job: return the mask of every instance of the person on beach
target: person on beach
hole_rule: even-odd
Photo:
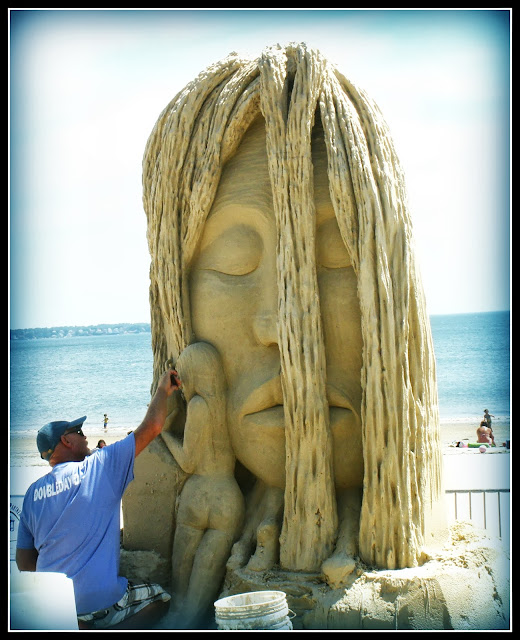
[[[95,451],[103,448],[106,446],[107,446],[105,441],[101,439],[102,440],[99,440],[95,449],[92,450]]]
[[[486,421],[487,425],[491,430],[492,426],[492,422],[491,418],[496,416],[493,416],[495,415],[489,413],[488,409],[485,409],[484,412],[484,420]]]
[[[492,430],[488,425],[487,420],[482,420],[477,430],[477,443],[489,444],[493,445],[495,444],[494,440],[494,436]]]
[[[109,420],[109,419],[107,415],[108,414],[104,414],[103,426],[106,430],[107,427],[107,424]]]
[[[42,458],[48,461],[53,470],[31,485],[25,495],[18,531],[16,562],[20,571],[55,572],[65,574],[73,580],[79,629],[147,629],[168,611],[170,596],[157,584],[132,584],[124,577],[118,575],[120,546],[120,506],[123,493],[133,477],[134,460],[162,430],[168,411],[168,398],[181,386],[175,370],[169,370],[159,379],[155,393],[142,423],[132,434],[113,444],[102,448],[93,457],[82,429],[86,416],[70,422],[62,421],[49,422],[37,434],[37,446]]]

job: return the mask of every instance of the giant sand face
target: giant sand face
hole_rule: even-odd
[[[190,282],[192,325],[195,338],[212,344],[221,355],[228,387],[228,429],[234,452],[243,465],[268,485],[283,488],[285,484],[285,423],[279,345],[277,276],[277,255],[285,240],[278,235],[267,162],[265,124],[261,118],[247,132],[237,152],[224,169],[201,239],[198,254],[190,271]],[[316,234],[306,242],[315,242],[316,264],[326,360],[327,398],[333,442],[335,481],[338,487],[360,487],[363,479],[363,461],[361,437],[361,395],[362,340],[357,281],[349,254],[341,237],[329,194],[324,140],[321,133],[313,146],[314,186],[314,202],[316,214]]]
[[[136,477],[126,496],[124,540],[129,549],[150,549],[170,558],[174,600],[183,619],[209,607],[220,588],[222,576],[281,569],[321,576],[331,586],[343,585],[362,563],[383,569],[414,567],[424,562],[424,548],[443,534],[443,497],[435,364],[429,322],[415,257],[404,180],[386,123],[372,100],[315,51],[303,44],[269,47],[255,60],[234,54],[205,70],[164,108],[150,136],[143,161],[143,197],[151,258],[150,295],[155,381],[168,362],[193,363],[185,369],[186,401],[176,398],[162,437],[136,460]]]

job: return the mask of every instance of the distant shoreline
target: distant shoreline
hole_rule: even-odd
[[[64,339],[74,337],[84,337],[110,335],[119,335],[151,333],[151,327],[150,323],[118,323],[114,324],[104,324],[84,326],[64,326],[41,328],[19,329],[10,329],[10,339],[13,341],[22,340],[45,339]]]
[[[67,325],[46,327],[10,329],[10,334],[11,340],[43,338],[64,338],[74,336],[109,335],[122,335],[130,333],[151,333],[151,324],[143,322],[133,323],[122,322],[118,323],[102,323],[91,325]],[[510,310],[504,310],[467,312],[463,312],[450,314],[444,313],[429,314],[429,318],[460,316],[472,316],[477,315],[510,313]]]

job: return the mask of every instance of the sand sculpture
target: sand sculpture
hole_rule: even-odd
[[[151,258],[150,293],[155,381],[172,359],[185,383],[185,401],[175,398],[167,433],[136,461],[136,478],[126,497],[124,537],[127,548],[154,550],[167,559],[173,546],[172,589],[194,616],[218,596],[223,572],[279,570],[320,576],[334,587],[347,583],[358,562],[387,571],[421,565],[425,548],[443,536],[441,459],[434,356],[427,313],[415,259],[403,177],[386,124],[374,103],[314,50],[302,45],[267,48],[258,59],[244,59],[234,54],[205,71],[174,98],[158,118],[145,151],[143,181]],[[197,556],[213,558],[213,577],[197,562]],[[232,502],[227,503],[217,489],[221,484],[229,489]],[[143,510],[152,515],[149,526],[143,522]],[[214,524],[212,510],[221,514]]]
[[[199,342],[186,347],[176,363],[177,370],[183,381],[183,392],[187,405],[187,411],[183,441],[178,440],[168,429],[163,430],[163,440],[177,462],[189,476],[181,492],[172,552],[173,590],[177,596],[174,606],[183,624],[189,620],[196,620],[198,612],[206,610],[213,602],[214,591],[206,585],[220,585],[233,543],[240,532],[244,513],[244,498],[234,477],[235,457],[231,447],[227,430],[224,379],[219,355],[211,345]],[[169,422],[174,420],[179,410],[175,409],[168,417]]]

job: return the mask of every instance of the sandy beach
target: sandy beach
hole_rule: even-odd
[[[443,448],[443,452],[455,441],[467,440],[471,442],[476,442],[476,430],[480,419],[476,417],[475,422],[470,423],[465,421],[455,422],[456,421],[440,422],[441,441]],[[494,420],[492,426],[496,444],[501,445],[505,442],[510,439],[510,419],[501,418],[503,419]]]
[[[478,448],[462,448],[455,446],[458,441],[473,443],[476,441],[476,431],[478,420],[473,424],[453,422],[447,423],[441,423],[441,438],[444,467],[444,487],[448,491],[487,490],[505,490],[510,489],[511,480],[510,449],[503,445],[510,440],[510,421],[504,419],[493,422],[493,430],[497,447],[489,447],[483,455]]]
[[[483,455],[478,448],[461,448],[454,446],[457,441],[466,439],[470,442],[475,441],[475,425],[451,422],[441,424],[441,437],[444,468],[444,487],[446,491],[446,516],[449,523],[471,519],[476,527],[484,528],[489,535],[500,536],[505,550],[510,544],[510,499],[507,491],[510,487],[510,449],[500,446],[487,450]],[[11,520],[16,520],[21,511],[23,496],[31,483],[48,472],[51,467],[37,455],[34,436],[12,438],[11,445],[10,493],[11,497]],[[469,489],[475,491],[482,490],[491,491],[491,496],[502,496],[503,515],[494,512],[492,506],[497,503],[495,498],[490,499],[488,509],[488,526],[482,523],[482,515],[478,510],[479,499],[474,503],[472,517],[471,510],[464,511],[465,492]],[[124,431],[117,433],[100,429],[86,433],[90,447],[95,447],[100,437],[110,444],[127,436]],[[500,445],[510,439],[509,421],[501,421],[494,429],[496,442]],[[11,535],[11,571],[16,571],[14,560],[16,544],[16,529]],[[126,557],[127,571],[135,570],[138,556]],[[449,491],[463,492],[454,495],[461,496],[458,516],[454,506],[458,502]],[[502,531],[499,530],[499,519],[502,524]],[[159,629],[174,628],[166,625]],[[121,526],[124,526],[121,512]],[[490,568],[486,566],[485,576]]]
[[[457,441],[476,442],[477,417],[474,423],[452,421],[441,423],[441,442],[444,464],[444,474],[445,488],[449,490],[462,489],[506,489],[510,487],[510,450],[501,445],[510,438],[510,419],[501,419],[493,422],[493,429],[498,447],[490,448],[482,455],[478,448],[461,448],[454,446]],[[15,436],[10,439],[10,495],[23,495],[32,482],[49,471],[49,465],[40,458],[37,452],[34,435]],[[93,427],[85,430],[90,447],[94,449],[99,439],[104,439],[108,445],[126,436],[126,431]]]

